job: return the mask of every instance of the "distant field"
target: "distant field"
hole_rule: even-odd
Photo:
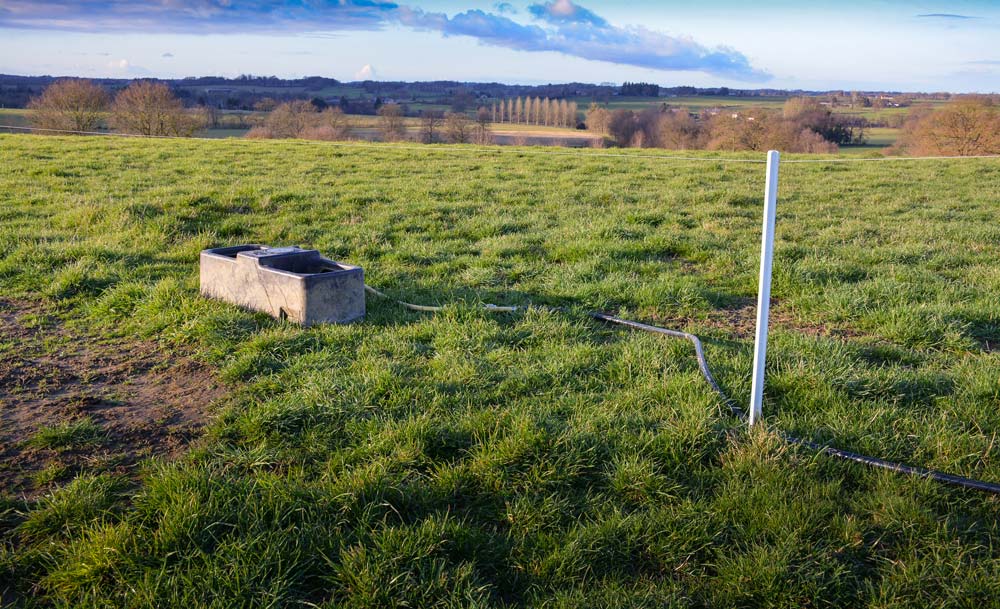
[[[699,109],[717,107],[747,107],[780,108],[788,99],[783,97],[756,96],[752,97],[720,96],[694,96],[692,97],[662,97],[656,99],[670,105],[682,106],[694,109]]]
[[[834,110],[840,113],[851,114],[863,117],[873,121],[883,120],[888,120],[907,116],[912,110],[923,107],[929,107],[933,109],[939,108],[948,103],[943,100],[919,100],[911,106],[899,108],[892,107],[879,109],[871,108],[852,108],[845,106],[839,106]]]
[[[638,111],[651,106],[658,106],[664,104],[689,108],[694,111],[709,108],[721,107],[725,108],[736,107],[749,107],[779,108],[788,98],[780,97],[755,96],[751,97],[723,96],[692,96],[670,97],[621,97],[613,96],[607,100],[608,107],[612,109],[629,109]],[[577,102],[581,111],[585,111],[594,99],[585,97],[571,99]]]
[[[29,123],[27,119],[27,110],[21,109],[0,109],[0,124],[18,126],[27,126]]]
[[[498,142],[504,144],[511,143],[514,139],[523,140],[526,145],[547,144],[555,140],[565,140],[569,142],[588,142],[594,139],[594,134],[582,130],[554,127],[501,123],[494,123],[491,128]],[[347,119],[351,127],[351,137],[366,140],[379,140],[381,137],[379,116],[348,115]],[[243,137],[248,130],[244,129],[207,129],[197,134],[202,137],[218,138]],[[415,140],[421,135],[421,119],[414,117],[403,118],[408,138]],[[438,125],[439,132],[443,132],[443,127]],[[263,116],[257,116],[258,121]]]
[[[694,111],[698,111],[709,108],[740,108],[753,107],[773,109],[781,109],[788,97],[753,96],[749,97],[727,96],[692,96],[688,97],[663,97],[649,98],[611,97],[607,107],[614,109],[628,109],[639,111],[649,107],[665,104],[676,107],[684,107]],[[838,105],[833,108],[834,112],[862,117],[872,121],[886,121],[903,118],[916,108],[928,106],[936,108],[948,103],[943,100],[918,100],[913,106],[900,108],[889,107],[880,109],[857,107],[853,108],[848,105]],[[589,98],[576,98],[581,110],[585,110],[593,100]]]
[[[702,96],[698,97],[653,98],[613,98],[609,106],[614,109],[625,108],[639,111],[651,105],[665,104],[689,108],[694,111],[712,107],[735,108],[751,106],[779,109],[786,98],[770,97],[728,97]],[[592,140],[592,134],[573,129],[502,123],[497,123],[492,126],[501,143],[509,143],[515,139],[527,138],[526,144],[546,144],[557,138],[573,142]],[[350,115],[349,120],[357,138],[378,140],[379,122],[378,116]],[[845,151],[881,148],[891,145],[898,135],[898,129],[876,128],[869,131],[871,138],[865,147],[845,147]],[[855,110],[838,106],[837,112],[854,114],[874,120],[887,118],[893,115],[905,115],[911,108],[891,108],[879,110]],[[242,138],[248,130],[227,125],[222,128],[207,129],[196,134],[202,137],[217,138]],[[16,109],[0,109],[0,124],[27,126],[26,110]],[[223,116],[224,122],[241,115],[248,121],[263,120],[263,113],[227,112]],[[404,119],[409,134],[416,138],[420,129],[420,119],[415,117]],[[411,110],[428,109],[447,111],[447,106],[420,104],[410,104]],[[580,115],[581,121],[591,100],[579,97]]]
[[[848,145],[840,147],[840,152],[844,154],[853,155],[865,155],[875,152],[881,152],[895,144],[902,130],[889,128],[871,128],[866,131],[867,142],[862,145]]]
[[[872,128],[867,131],[868,141],[868,146],[885,147],[893,145],[899,137],[900,133],[900,129],[884,128]]]
[[[746,434],[704,384],[688,344],[599,325],[585,312],[603,310],[700,334],[720,385],[741,404],[748,399],[764,171],[760,164],[723,164],[720,159],[763,156],[693,153],[707,163],[640,158],[652,152],[479,147],[428,147],[306,142],[150,140],[0,135],[0,401],[4,403],[0,507],[0,590],[4,601],[39,607],[699,607],[993,607],[1000,593],[1000,502],[993,498],[789,449],[772,430]],[[782,165],[766,407],[767,424],[826,444],[1000,482],[1000,206],[1000,165],[992,159],[937,162]],[[364,322],[306,329],[198,297],[198,253],[205,247],[239,243],[298,244],[364,267],[366,281],[398,299],[447,306],[442,313],[418,313],[372,298]],[[170,459],[132,463],[121,430],[100,418],[142,395],[154,409],[169,395],[149,391],[151,373],[193,391],[209,381],[183,354],[214,371],[227,390],[189,412],[208,414],[203,435],[176,436]],[[73,334],[96,350],[75,356],[84,393],[58,395]],[[113,374],[123,375],[117,403],[103,404],[85,391]],[[563,311],[484,312],[481,303],[558,305]],[[174,424],[152,411],[138,439],[164,434]],[[12,401],[46,409],[14,412],[31,432],[8,436]],[[159,369],[127,365],[132,354],[164,357]]]

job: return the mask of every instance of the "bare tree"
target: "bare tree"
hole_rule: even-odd
[[[300,137],[304,130],[314,125],[317,114],[313,105],[305,100],[296,100],[281,104],[268,114],[265,119],[263,127],[268,133],[261,136],[278,139],[287,139]]]
[[[347,118],[339,107],[328,107],[320,113],[313,113],[311,117],[307,117],[307,125],[297,135],[304,139],[334,141],[346,139],[350,136],[350,126]]]
[[[268,112],[272,111],[276,108],[278,104],[273,98],[265,97],[256,102],[253,107],[256,111],[264,112]]]
[[[199,111],[201,114],[203,124],[209,128],[218,128],[220,124],[221,114],[217,108],[210,104],[207,104],[200,106]]]
[[[263,123],[250,130],[245,137],[253,139],[289,139],[296,138],[333,141],[349,138],[350,133],[349,120],[339,107],[329,107],[318,113],[315,105],[305,100],[294,100],[279,105],[265,117]]]
[[[438,110],[427,109],[422,111],[420,115],[421,134],[421,138],[424,143],[434,143],[444,118],[443,113]]]
[[[630,110],[623,109],[619,109],[611,113],[608,125],[608,130],[610,134],[620,146],[628,146],[634,143],[634,137],[639,130],[635,113]]]
[[[149,81],[136,81],[118,93],[112,106],[111,121],[113,126],[120,131],[150,136],[190,136],[202,126],[200,117],[185,110],[181,101],[174,95],[166,84]]]
[[[480,107],[477,112],[475,130],[473,139],[475,143],[482,145],[493,144],[493,138],[491,128],[490,111],[484,107]]]
[[[321,113],[321,123],[327,125],[341,133],[345,137],[350,136],[350,124],[348,118],[340,107],[329,107]]]
[[[658,126],[658,142],[661,147],[677,150],[697,149],[699,145],[700,131],[698,123],[693,119],[689,111],[683,108],[676,111],[667,111],[661,119]]]
[[[383,138],[386,141],[398,141],[404,139],[406,135],[403,108],[398,104],[390,103],[384,105],[378,110],[379,120],[379,128]]]
[[[97,128],[108,106],[109,98],[104,89],[88,80],[74,79],[58,80],[44,90],[41,96],[33,99],[29,103],[29,119],[34,126],[46,129],[78,131],[91,131]]]
[[[963,156],[1000,154],[1000,110],[985,98],[961,98],[941,109],[915,116],[904,125],[900,146],[910,154]]]
[[[470,122],[467,116],[462,113],[450,112],[445,115],[444,122],[444,130],[446,140],[451,143],[468,143],[470,136]]]
[[[610,113],[607,109],[602,107],[595,103],[592,103],[586,114],[586,123],[588,130],[603,135],[607,135],[610,123]]]

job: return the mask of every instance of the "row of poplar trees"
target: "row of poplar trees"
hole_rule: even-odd
[[[504,123],[514,123],[575,128],[577,124],[578,107],[576,102],[568,102],[564,99],[559,100],[547,98],[530,97],[524,98],[519,97],[506,99],[494,102],[492,110],[493,122]]]

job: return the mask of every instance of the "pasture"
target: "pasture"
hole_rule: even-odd
[[[664,104],[676,107],[684,107],[696,112],[710,108],[737,109],[752,107],[780,110],[787,97],[724,97],[702,96],[698,97],[628,98],[614,98],[608,103],[608,108],[638,111]],[[569,128],[494,122],[491,127],[497,144],[551,145],[556,144],[578,147],[590,145],[595,136],[589,131]],[[218,126],[200,130],[196,135],[200,137],[222,139],[244,137],[252,125],[264,122],[266,112],[225,111],[220,116]],[[366,115],[348,115],[346,120],[351,130],[351,138],[369,141],[381,140],[379,117]],[[890,146],[897,140],[900,130],[887,128],[871,128],[868,143],[862,146],[844,146],[845,151],[869,151]],[[0,109],[0,124],[21,127],[30,126],[27,109]],[[862,115],[870,119],[886,118],[892,114],[905,116],[911,108],[893,108],[881,110],[853,110],[849,108],[837,108],[836,112]],[[419,141],[421,133],[421,119],[407,116],[403,121],[407,138]],[[575,98],[580,106],[579,119],[583,120],[586,109],[592,100],[588,98]],[[419,104],[408,104],[411,111],[432,107]],[[448,107],[440,106],[431,108],[447,111]],[[100,128],[107,129],[106,119]]]
[[[745,154],[690,153],[704,162],[645,158],[652,151],[374,145],[291,141],[193,141],[0,135],[0,398],[1,414],[0,590],[3,602],[23,607],[610,607],[900,607],[993,606],[1000,593],[1000,504],[996,498],[833,460],[780,442],[778,429],[842,448],[1000,482],[1000,164],[995,160],[783,165],[779,198],[765,430],[738,427],[699,375],[689,344],[597,324],[584,313],[598,309],[699,334],[722,387],[741,404],[748,399],[764,166],[722,162]],[[305,246],[365,268],[366,282],[398,299],[447,306],[443,313],[417,313],[371,298],[363,323],[305,329],[199,297],[197,258],[201,248],[249,242]],[[145,453],[128,446],[115,411],[176,406],[187,403],[182,423],[157,415],[143,419]],[[485,313],[481,303],[558,305],[564,312]],[[31,374],[69,362],[76,368],[70,396],[63,376]],[[54,403],[66,414],[58,421],[40,407]],[[152,440],[181,425],[173,443]]]

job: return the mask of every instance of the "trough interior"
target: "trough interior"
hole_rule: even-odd
[[[343,270],[343,267],[335,263],[320,258],[303,256],[288,256],[286,257],[277,257],[273,259],[266,259],[261,263],[265,266],[298,274],[320,274]]]
[[[257,245],[243,245],[239,246],[235,246],[215,249],[210,251],[215,254],[220,255],[235,259],[240,252],[255,251],[259,251],[265,249],[264,247]]]

